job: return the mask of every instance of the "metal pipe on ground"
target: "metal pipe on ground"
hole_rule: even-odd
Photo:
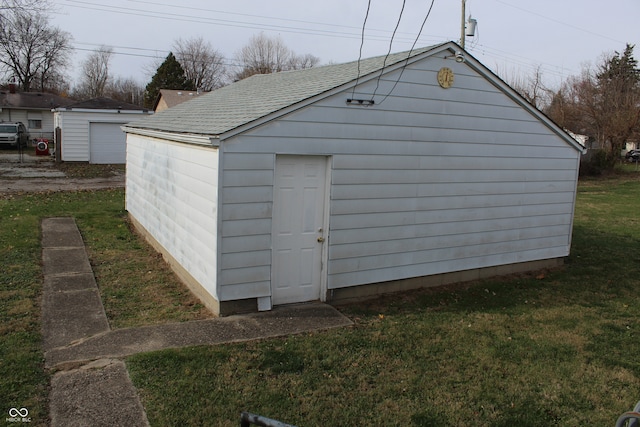
[[[293,425],[284,423],[279,421],[264,417],[259,415],[246,412],[241,412],[241,427],[250,427],[252,424],[257,426],[264,427],[296,427]]]

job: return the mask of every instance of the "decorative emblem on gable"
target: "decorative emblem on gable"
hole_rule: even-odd
[[[452,86],[454,81],[454,75],[451,69],[447,67],[442,67],[438,72],[437,76],[437,80],[439,84],[442,88],[448,88]]]

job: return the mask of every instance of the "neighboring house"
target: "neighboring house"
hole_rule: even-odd
[[[590,139],[588,135],[577,134],[567,130],[567,133],[577,141],[585,150],[589,148],[590,143]]]
[[[53,94],[37,92],[15,92],[15,85],[10,85],[9,89],[5,91],[0,91],[0,121],[5,122],[22,122],[27,128],[31,139],[44,138],[51,140],[53,139],[54,129],[53,109],[72,104],[76,101]]]
[[[203,92],[193,91],[177,90],[161,89],[155,102],[154,107],[154,112],[160,112],[180,104],[187,101],[195,98],[203,94]]]
[[[129,122],[138,119],[140,115],[151,114],[148,110],[138,106],[107,98],[98,98],[76,103],[55,110],[55,126],[60,128],[60,138],[55,142],[61,161],[87,162],[102,164],[124,164],[126,160],[126,136],[120,127]]]
[[[450,42],[432,47],[348,63],[266,75],[256,75],[126,126],[127,146],[126,208],[132,221],[204,303],[214,312],[222,315],[243,310],[268,310],[275,305],[317,300],[332,302],[350,300],[377,294],[560,265],[570,250],[581,145],[474,58],[463,51],[466,62],[456,62],[457,43]]]

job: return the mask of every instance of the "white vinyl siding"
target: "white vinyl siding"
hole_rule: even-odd
[[[272,153],[262,154],[237,154],[224,152],[222,157],[224,165],[221,186],[221,280],[219,286],[220,301],[257,297],[269,296],[271,291],[271,249],[273,184],[275,157]]]
[[[346,99],[353,96],[349,90],[224,141],[223,176],[230,171],[246,170],[250,186],[223,184],[222,252],[228,254],[232,247],[233,257],[223,255],[220,266],[224,297],[245,298],[263,296],[268,289],[269,270],[265,251],[269,250],[271,180],[275,154],[331,156],[328,280],[328,289],[565,256],[569,254],[579,152],[523,107],[465,65],[433,57],[407,68],[391,96],[379,104],[400,75],[397,71],[381,79],[374,107],[346,106]],[[436,73],[444,65],[455,70],[454,87],[444,90],[437,85]],[[377,83],[373,81],[359,87],[353,98],[369,99]],[[244,222],[225,214],[229,202],[235,211],[251,210],[251,217]],[[240,271],[238,259],[251,252],[252,265]]]
[[[218,174],[218,149],[171,142],[132,134],[127,135],[127,164],[126,209],[212,296],[216,297],[217,262]]]
[[[87,162],[91,161],[91,149],[90,145],[91,131],[91,123],[110,124],[115,126],[135,120],[141,117],[140,111],[129,113],[122,111],[121,113],[113,112],[91,112],[69,111],[59,111],[55,113],[57,117],[57,125],[62,129],[61,159],[64,161],[74,161]]]
[[[2,108],[0,115],[0,121],[17,122],[22,122],[28,130],[30,134],[30,139],[45,138],[52,139],[54,130],[54,114],[49,110],[24,110],[18,109]],[[40,120],[41,128],[29,128],[29,120]]]

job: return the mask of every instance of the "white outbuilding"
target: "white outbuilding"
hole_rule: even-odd
[[[507,84],[453,42],[425,48],[347,63],[247,78],[127,126],[126,207],[132,221],[211,311],[221,315],[244,310],[269,310],[271,306],[317,300],[335,302],[406,289],[450,283],[559,265],[570,250],[581,147],[574,139],[510,88]]]
[[[87,162],[97,164],[124,164],[126,160],[126,136],[120,127],[143,114],[153,114],[149,110],[133,104],[102,97],[84,101],[54,109],[54,122],[56,129],[55,142],[61,160],[72,162]]]

